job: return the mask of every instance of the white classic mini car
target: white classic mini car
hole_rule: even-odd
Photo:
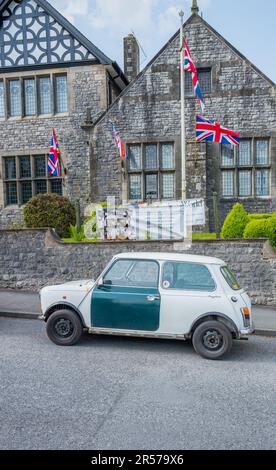
[[[251,315],[251,303],[247,294],[239,286],[234,276],[224,262],[218,259],[184,254],[144,253],[123,253],[114,257],[96,281],[81,281],[46,287],[41,290],[42,319],[47,323],[47,335],[57,345],[70,346],[77,343],[85,329],[92,334],[115,335],[182,340],[192,339],[194,349],[202,356],[209,359],[217,359],[230,351],[233,340],[247,339],[254,331]]]

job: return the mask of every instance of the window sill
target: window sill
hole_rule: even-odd
[[[30,121],[40,119],[50,119],[57,118],[70,117],[70,113],[69,112],[67,113],[47,114],[43,115],[25,116],[12,117],[4,118],[0,118],[0,122],[11,122]]]

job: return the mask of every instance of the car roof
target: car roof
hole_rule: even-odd
[[[187,262],[205,264],[225,265],[226,263],[222,260],[217,258],[211,257],[194,255],[186,254],[173,253],[173,252],[169,253],[153,252],[127,252],[114,256],[114,259],[138,259],[149,260],[170,261]]]

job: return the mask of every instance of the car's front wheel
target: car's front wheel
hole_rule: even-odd
[[[82,335],[83,331],[83,327],[79,318],[75,313],[69,310],[59,310],[50,316],[47,322],[46,328],[47,334],[50,340],[56,344],[60,346],[71,346],[77,343],[80,339]]]
[[[208,359],[215,360],[219,359],[226,354],[230,352],[233,342],[232,334],[226,325],[219,321],[206,321],[198,326],[195,331],[192,338],[193,344],[195,351],[203,357]]]

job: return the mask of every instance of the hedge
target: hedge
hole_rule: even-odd
[[[47,227],[54,228],[61,237],[65,237],[70,236],[70,225],[76,225],[76,217],[74,205],[70,202],[68,198],[54,194],[42,194],[33,197],[24,207],[24,221],[27,228],[43,228]]]
[[[274,247],[276,247],[276,213],[274,213],[272,217],[267,221],[267,233],[270,240],[271,245]]]
[[[226,218],[222,228],[221,235],[221,239],[239,239],[243,238],[245,228],[249,221],[248,215],[244,208],[242,204],[238,203],[235,204],[230,212]]]
[[[259,214],[248,214],[249,219],[250,221],[264,219],[266,220],[272,217],[274,215],[272,214],[267,214],[263,213],[265,214],[257,213]]]
[[[245,229],[243,237],[246,239],[268,238],[268,220],[270,219],[262,219],[258,220],[253,220],[247,224],[246,228]]]

